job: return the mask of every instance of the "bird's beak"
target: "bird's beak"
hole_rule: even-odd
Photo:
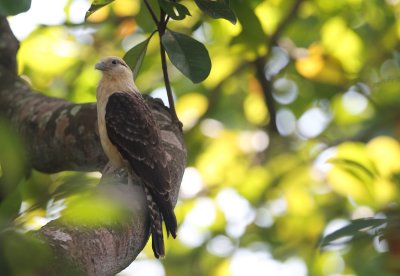
[[[104,62],[101,61],[97,63],[96,62],[95,69],[102,71],[106,70],[106,66]]]

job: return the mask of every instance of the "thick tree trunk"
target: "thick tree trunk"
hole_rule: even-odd
[[[18,48],[18,42],[13,35],[5,18],[0,18],[0,116],[4,116],[12,122],[26,142],[29,150],[30,164],[34,169],[49,173],[58,172],[66,170],[93,171],[103,170],[107,162],[99,142],[95,104],[74,104],[65,100],[47,97],[33,91],[16,73],[16,55]],[[129,219],[117,225],[103,225],[97,226],[71,225],[61,219],[50,222],[38,231],[37,236],[52,248],[55,260],[45,274],[62,275],[65,271],[66,264],[71,264],[75,271],[88,275],[112,275],[118,273],[132,262],[145,245],[149,237],[148,213],[139,179],[133,179],[133,185],[128,185],[126,178],[109,168],[104,170],[102,181],[97,192],[122,204],[130,212]],[[173,198],[176,201],[186,162],[186,153],[182,133],[179,128],[172,123],[168,109],[159,101],[147,97],[149,104],[160,126],[164,145],[171,158],[170,167],[173,176],[174,190]]]

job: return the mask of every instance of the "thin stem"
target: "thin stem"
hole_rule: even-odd
[[[160,19],[158,19],[154,11],[147,0],[143,0],[153,20],[157,27],[157,30],[159,34],[160,44],[160,52],[162,67],[164,81],[167,93],[168,100],[171,114],[173,120],[180,128],[182,131],[182,124],[179,120],[177,116],[174,104],[170,82],[168,72],[165,49],[162,43],[162,36],[164,35],[169,18],[161,8],[160,11]]]
[[[167,69],[166,55],[165,50],[161,42],[160,43],[160,51],[162,66],[163,75],[169,103],[171,112],[173,116],[173,119],[177,121],[175,122],[179,122],[179,120],[176,114],[175,105],[174,107],[174,102],[171,89],[170,82]]]
[[[156,25],[157,27],[159,23],[159,21],[155,13],[148,1],[149,0],[144,0],[144,2],[152,18]]]
[[[162,43],[162,36],[164,35],[169,18],[170,17],[166,17],[165,11],[161,10],[160,15],[160,20],[157,27],[158,27],[159,36],[160,40],[160,52],[162,68],[165,86],[167,93],[167,94],[170,110],[173,120],[180,128],[182,131],[182,124],[177,116],[174,104],[173,96],[169,78],[168,71],[166,56],[166,52],[164,47]]]

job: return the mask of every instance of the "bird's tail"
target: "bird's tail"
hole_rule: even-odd
[[[177,222],[172,206],[169,204],[170,205],[164,208],[163,209],[162,215],[165,223],[168,237],[170,233],[174,239],[176,238],[177,226]]]
[[[162,216],[158,207],[153,198],[153,197],[149,191],[146,187],[144,187],[146,198],[148,204],[150,216],[150,226],[152,238],[152,247],[154,255],[157,258],[166,256],[165,255],[165,251],[163,235],[162,226]]]

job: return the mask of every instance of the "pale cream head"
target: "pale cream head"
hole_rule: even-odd
[[[104,58],[97,63],[96,62],[95,68],[98,70],[102,71],[102,72],[104,76],[108,76],[112,78],[122,78],[127,77],[131,79],[133,79],[133,75],[131,70],[124,60],[118,57],[112,56]]]

